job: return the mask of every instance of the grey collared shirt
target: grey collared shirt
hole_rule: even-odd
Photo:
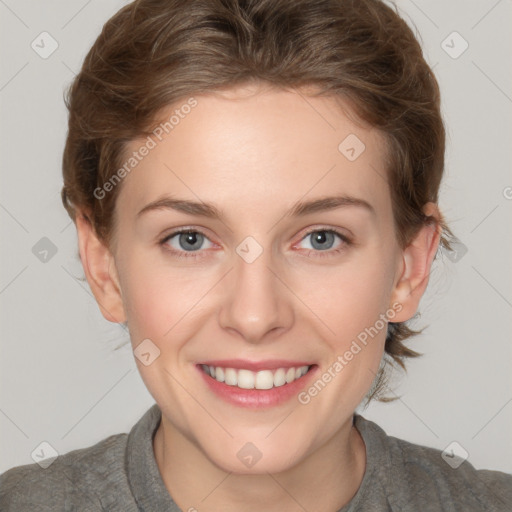
[[[113,435],[92,446],[60,455],[46,470],[35,464],[14,467],[0,475],[0,512],[46,512],[67,511],[96,512],[101,511],[118,512],[180,512],[164,485],[154,456],[152,440],[161,419],[161,410],[154,404],[133,427],[129,433]],[[407,442],[388,435],[376,424],[359,415],[354,415],[354,422],[366,445],[367,457],[365,475],[358,491],[352,500],[338,512],[378,511],[425,512],[453,511],[470,512],[512,512],[512,475],[498,471],[476,470],[467,460],[454,470],[441,456],[441,451]],[[195,507],[199,512],[202,507],[198,504],[190,504],[190,508]]]

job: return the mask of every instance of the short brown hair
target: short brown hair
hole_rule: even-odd
[[[323,94],[341,98],[351,106],[362,121],[382,132],[387,146],[387,178],[392,199],[396,237],[404,249],[421,227],[436,220],[423,214],[422,207],[428,202],[438,203],[438,192],[444,169],[445,132],[440,110],[440,92],[435,76],[423,57],[422,50],[412,31],[396,10],[378,0],[137,0],[120,9],[104,26],[67,93],[66,104],[69,110],[69,128],[63,158],[63,203],[73,221],[78,212],[90,221],[99,238],[109,246],[114,230],[114,208],[120,185],[100,200],[94,192],[111,178],[122,164],[125,147],[128,142],[152,132],[162,109],[188,96],[255,81],[286,89],[313,85]],[[402,341],[418,333],[403,323],[389,322],[385,347],[385,362],[394,362],[405,368],[403,359],[419,355],[404,345]],[[449,249],[453,235],[441,216],[441,247]],[[380,399],[380,387],[375,386],[372,395]]]

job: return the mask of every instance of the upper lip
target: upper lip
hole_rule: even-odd
[[[281,359],[277,359],[256,361],[252,361],[240,359],[225,359],[221,360],[210,360],[199,363],[209,366],[226,368],[245,369],[256,372],[263,370],[272,370],[282,368],[309,366],[314,363],[301,361],[293,361]]]

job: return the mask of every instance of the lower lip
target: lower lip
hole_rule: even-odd
[[[206,374],[201,368],[199,364],[195,366],[208,386],[215,394],[227,402],[239,407],[254,408],[268,408],[280,405],[288,401],[299,394],[309,382],[318,367],[315,365],[304,375],[291,383],[265,390],[251,389],[243,389],[235,386],[231,386],[220,382]]]

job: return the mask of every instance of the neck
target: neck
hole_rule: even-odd
[[[175,502],[183,510],[189,510],[234,512],[242,509],[248,512],[264,510],[272,511],[338,510],[348,503],[358,490],[364,475],[366,463],[366,452],[364,443],[358,431],[352,424],[352,418],[329,440],[294,466],[282,472],[249,475],[226,472],[211,462],[197,446],[175,429],[163,417],[153,440],[156,461],[165,486]]]

